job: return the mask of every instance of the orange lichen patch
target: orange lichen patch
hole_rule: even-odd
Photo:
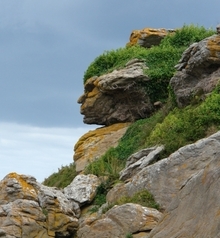
[[[213,37],[208,40],[207,44],[207,48],[208,48],[210,52],[210,56],[216,58],[218,58],[219,60],[220,56],[220,36],[218,35],[215,37]]]
[[[34,187],[25,181],[23,177],[22,179],[22,176],[14,172],[15,173],[11,173],[6,176],[9,178],[14,179],[19,183],[22,188],[23,192],[27,195],[35,196],[36,195],[36,191]]]
[[[110,126],[99,128],[95,130],[90,131],[81,137],[74,147],[75,154],[74,155],[74,160],[76,163],[76,169],[77,171],[81,171],[88,163],[93,161],[97,158],[99,157],[107,151],[110,147],[114,147],[117,146],[119,139],[123,136],[126,131],[128,126],[131,123],[118,123]]]
[[[96,95],[100,93],[97,87],[95,87],[92,91],[87,94],[87,98],[95,97]]]
[[[129,41],[128,45],[135,45],[137,44],[139,39],[148,38],[146,37],[155,36],[165,37],[168,33],[168,31],[167,30],[162,28],[163,29],[146,28],[145,28],[141,30],[136,30],[132,31],[131,35],[130,36],[130,40],[129,38],[130,42]]]
[[[219,217],[220,215],[220,210],[219,208],[216,212],[216,216]]]
[[[77,150],[77,148],[86,142],[91,139],[93,140],[96,138],[94,137],[99,137],[99,138],[107,134],[114,133],[112,132],[117,131],[130,125],[130,123],[119,123],[108,126],[107,126],[95,129],[96,130],[92,130],[83,135],[75,145],[74,148],[74,150]]]
[[[188,164],[184,163],[180,166],[180,170],[186,169],[188,166]]]

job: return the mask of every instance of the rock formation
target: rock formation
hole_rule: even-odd
[[[83,171],[86,166],[90,163],[98,158],[102,155],[111,147],[116,147],[118,144],[118,142],[122,136],[123,136],[127,129],[130,123],[119,123],[106,127],[104,127],[100,128],[90,131],[81,137],[75,145],[74,148],[75,153],[74,154],[74,161],[76,165],[76,171],[79,172]]]
[[[104,215],[97,219],[92,219],[92,222],[85,221],[81,223],[77,235],[81,238],[99,238],[103,237],[116,238],[124,238],[128,234],[143,232],[144,235],[147,235],[157,224],[159,220],[162,216],[162,213],[161,213],[155,209],[151,208],[142,207],[141,205],[137,204],[128,203],[120,206],[115,206],[111,209]]]
[[[219,81],[220,75],[220,35],[218,34],[207,38],[197,43],[192,44],[183,54],[180,60],[178,65],[176,65],[177,73],[171,78],[170,84],[174,91],[179,108],[190,104],[194,98],[194,97],[198,97],[202,98],[205,94],[210,93],[215,87]]]
[[[0,183],[0,237],[13,238],[36,238],[71,237],[75,232],[79,224],[78,220],[81,212],[79,206],[82,203],[90,202],[91,198],[95,196],[97,185],[97,180],[94,175],[90,175],[76,178],[76,180],[87,181],[86,185],[91,189],[84,190],[84,199],[82,199],[82,186],[77,188],[77,182],[75,181],[65,189],[64,193],[56,188],[47,187],[37,182],[34,177],[23,175],[19,175],[15,173],[10,173]],[[74,191],[74,197],[71,196],[71,191]]]
[[[13,173],[8,174],[0,183],[0,237],[11,238],[96,238],[104,237],[113,238],[123,238],[132,236],[134,238],[158,238],[187,237],[209,238],[220,237],[220,210],[219,190],[220,176],[220,131],[208,137],[183,147],[167,157],[158,161],[158,157],[164,149],[164,145],[158,145],[140,150],[129,157],[125,167],[120,173],[120,182],[111,188],[106,197],[106,203],[95,213],[90,214],[91,203],[97,194],[98,187],[104,179],[91,174],[87,175],[83,174],[83,170],[90,162],[95,160],[105,153],[109,148],[117,146],[119,140],[125,133],[130,122],[150,116],[155,109],[141,86],[141,82],[148,82],[148,77],[144,74],[145,62],[135,59],[128,63],[124,69],[120,69],[99,77],[90,78],[85,85],[85,91],[79,100],[85,123],[103,125],[105,126],[89,132],[81,138],[75,146],[75,153],[74,158],[78,174],[70,184],[62,190],[54,187],[48,187],[39,183],[32,176],[20,175]],[[188,105],[195,96],[204,97],[216,87],[220,77],[220,27],[217,27],[217,35],[209,37],[200,42],[192,44],[184,53],[179,63],[176,67],[177,73],[172,77],[170,84],[173,89],[178,105],[182,107]],[[139,44],[146,47],[158,44],[168,31],[162,30],[147,29],[133,32],[131,38],[131,44]],[[122,205],[113,205],[123,197],[131,197],[137,193],[145,190],[149,191],[160,206],[160,211],[129,202]],[[102,212],[108,209],[106,213]]]
[[[131,196],[138,191],[146,189],[152,193],[159,204],[165,209],[165,213],[162,219],[159,223],[152,231],[149,237],[155,238],[166,237],[218,237],[220,233],[219,227],[220,221],[218,217],[219,197],[219,190],[218,186],[220,178],[220,154],[219,150],[220,142],[220,131],[207,138],[202,139],[195,143],[181,148],[170,156],[144,168],[130,179],[128,183],[116,186],[108,193],[107,198],[108,202],[113,202],[123,196]]]
[[[175,32],[175,30],[160,29],[150,28],[145,28],[141,30],[133,30],[130,36],[130,40],[128,44],[126,45],[137,45],[137,44],[143,47],[148,48],[153,47],[151,46],[159,45],[162,39],[168,34],[172,32]]]
[[[144,73],[144,69],[146,68],[145,63],[140,60],[134,60],[127,63],[126,67],[98,77],[93,77],[87,80],[84,86],[85,90],[84,94],[78,99],[78,103],[82,104],[81,107],[81,112],[84,116],[83,122],[87,124],[108,125],[125,122],[133,122],[139,119],[148,117],[153,112],[153,107],[151,102],[145,91],[141,86],[141,83],[149,80],[147,76]]]

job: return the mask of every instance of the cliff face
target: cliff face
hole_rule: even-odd
[[[79,101],[85,122],[104,126],[82,136],[75,146],[75,153],[74,157],[78,174],[70,184],[63,189],[45,186],[39,183],[33,177],[14,173],[8,174],[0,183],[0,237],[13,238],[74,238],[98,238],[102,237],[115,238],[131,237],[135,238],[206,237],[220,237],[219,198],[220,166],[220,131],[196,142],[182,147],[167,157],[161,159],[161,155],[166,149],[164,145],[156,145],[140,150],[129,157],[124,169],[120,173],[120,182],[112,186],[106,196],[106,202],[97,212],[91,213],[90,206],[96,197],[101,184],[106,180],[105,176],[100,178],[92,174],[84,175],[83,171],[88,164],[101,156],[111,147],[117,146],[119,140],[133,121],[148,117],[158,109],[157,105],[150,101],[149,96],[142,89],[141,82],[148,82],[149,78],[143,72],[145,65],[142,61],[135,59],[127,64],[124,69],[120,69],[99,77],[94,77],[88,80],[85,85],[85,91]],[[179,63],[176,67],[177,71],[170,81],[170,85],[173,90],[176,101],[179,107],[187,106],[194,99],[205,100],[220,81],[220,42],[218,34],[191,45],[183,54]],[[159,210],[131,202],[120,205],[110,206],[126,198],[130,198],[143,191],[149,191],[160,206]],[[147,41],[148,34],[139,33],[135,39],[142,38],[138,42]],[[148,30],[154,34],[161,36],[161,30]],[[148,44],[152,44],[152,36],[150,39]]]

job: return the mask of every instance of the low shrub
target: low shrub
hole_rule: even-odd
[[[54,187],[63,188],[70,184],[74,178],[75,178],[77,174],[75,166],[75,164],[73,163],[70,164],[65,166],[63,166],[57,170],[59,171],[52,174],[47,178],[43,181],[43,184],[47,186]]]
[[[160,210],[160,208],[159,204],[155,202],[153,195],[146,190],[143,190],[136,193],[131,197],[123,197],[118,200],[115,204],[116,205],[120,205],[128,203],[132,203],[139,204],[145,207],[154,208],[158,210]]]

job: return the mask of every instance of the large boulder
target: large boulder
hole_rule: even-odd
[[[154,228],[157,224],[159,220],[162,216],[162,213],[161,213],[155,209],[151,208],[143,207],[138,204],[129,203],[119,206],[115,206],[112,208],[104,215],[99,219],[94,220],[94,218],[88,219],[79,225],[79,229],[77,233],[78,237],[85,238],[98,238],[102,237],[115,238],[124,238],[128,234],[143,232],[148,232]]]
[[[190,104],[196,99],[203,99],[205,94],[209,93],[215,88],[219,81],[220,75],[220,35],[218,34],[207,38],[197,43],[193,43],[183,54],[179,62],[176,66],[177,72],[171,79],[170,84],[174,91],[176,97],[177,103],[179,107],[183,107]]]
[[[79,174],[74,179],[71,184],[64,188],[64,193],[66,197],[70,200],[73,200],[79,203],[80,205],[81,206],[87,203],[90,203],[94,198],[96,194],[98,186],[100,185],[100,181],[98,177],[92,174],[87,175]]]
[[[206,166],[198,171],[186,181],[179,190],[176,197],[170,203],[163,218],[156,228],[152,232],[149,237],[151,238],[172,237],[202,237],[206,238],[211,237],[220,237],[220,201],[219,197],[220,171],[220,159],[219,152],[217,152],[218,156],[213,154],[211,158],[207,158],[208,162]]]
[[[168,34],[172,32],[175,32],[175,30],[169,30],[161,28],[160,29],[150,28],[145,28],[141,30],[133,30],[130,36],[129,42],[127,45],[131,46],[132,45],[139,45],[146,48],[149,48],[156,45],[159,45],[162,39]]]
[[[82,104],[81,107],[81,112],[84,116],[83,122],[87,124],[108,125],[125,122],[132,122],[139,119],[148,117],[153,112],[153,107],[147,94],[142,85],[144,83],[150,79],[143,73],[146,68],[145,62],[136,59],[128,62],[124,69],[115,70],[111,73],[105,74],[99,77],[93,77],[87,80],[84,86],[85,90],[84,94],[78,99],[78,103]]]
[[[130,123],[119,123],[108,126],[92,130],[82,136],[75,145],[74,148],[74,157],[73,157],[76,167],[76,171],[79,172],[83,171],[84,169],[87,165],[95,160],[105,153],[110,147],[115,147],[117,146],[120,139],[125,133]]]

